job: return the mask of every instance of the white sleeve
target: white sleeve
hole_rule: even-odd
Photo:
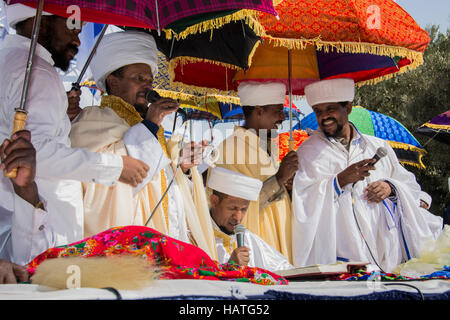
[[[141,190],[158,172],[171,163],[171,161],[165,154],[157,138],[147,128],[144,124],[138,123],[129,129],[124,136],[124,142],[129,156],[140,160],[146,163],[150,168],[147,174],[147,176],[142,183],[133,189],[133,193],[135,194]]]
[[[37,152],[36,157],[37,161],[36,176],[45,179],[68,179],[86,182],[93,182],[110,185],[115,184],[120,176],[123,165],[122,159],[119,155],[94,153],[86,149],[71,148],[69,139],[70,121],[66,113],[68,101],[60,79],[57,74],[41,67],[35,67],[33,71],[33,75],[30,85],[26,107],[28,114],[25,128],[31,132],[32,142]],[[19,77],[10,81],[9,94],[6,105],[11,107],[6,109],[5,127],[9,130],[4,134],[9,135],[12,129],[14,107],[19,104],[23,81]]]
[[[49,218],[48,208],[46,211],[36,208],[16,194],[14,197],[14,213],[12,217],[11,234],[11,246],[12,250],[11,257],[11,261],[21,265],[25,265],[38,255],[54,245],[54,239],[53,232]],[[47,208],[47,204],[41,200],[44,204],[44,207]]]

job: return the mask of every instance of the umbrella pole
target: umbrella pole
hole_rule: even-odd
[[[160,35],[160,22],[159,15],[158,0],[155,0],[156,15],[157,23],[157,31],[159,37]]]
[[[15,113],[13,123],[13,127],[12,131],[11,136],[16,132],[24,129],[26,123],[27,115],[27,110],[26,112],[25,107],[30,81],[34,55],[37,43],[39,32],[42,14],[43,10],[44,0],[39,0],[38,2],[36,14],[33,24],[29,54],[28,54],[26,70],[24,80],[23,88],[19,107],[15,109]],[[4,176],[10,178],[15,178],[17,174],[17,169],[13,169],[12,171],[4,173]]]
[[[292,66],[292,62],[291,51],[292,50],[288,49],[288,81],[289,101],[289,151],[295,150],[294,149],[294,142],[292,128],[293,128],[292,115],[292,87],[291,80],[292,76],[291,74]]]
[[[72,89],[70,90],[80,90],[80,83],[92,59],[107,29],[109,25],[105,24],[94,45],[85,64],[84,65],[76,82],[72,84]]]

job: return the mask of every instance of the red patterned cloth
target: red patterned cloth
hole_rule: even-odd
[[[158,18],[156,12],[156,2],[153,0],[101,0],[92,1],[80,0],[75,1],[57,0],[45,0],[44,7],[45,11],[65,17],[70,16],[73,12],[66,8],[71,5],[77,5],[81,11],[81,17],[83,21],[129,26],[144,27],[155,29],[157,28],[157,22],[159,17],[159,25],[162,29],[169,24],[184,18],[225,10],[234,10],[247,9],[265,12],[274,15],[276,12],[273,6],[272,0],[183,0],[176,1],[170,0],[158,0]],[[36,7],[37,0],[11,0],[10,4],[21,3],[31,6]]]
[[[279,15],[280,19],[264,13],[260,13],[259,19],[268,35],[276,38],[287,39],[316,39],[320,37],[319,42],[331,42],[335,43],[356,42],[374,44],[404,48],[419,52],[424,52],[430,40],[428,33],[420,27],[408,13],[392,0],[284,0],[275,7]]]
[[[49,249],[38,256],[26,266],[30,274],[34,274],[36,268],[47,259],[61,258],[79,256],[86,258],[100,256],[130,255],[147,257],[150,263],[156,263],[162,272],[161,279],[188,279],[225,280],[247,282],[266,285],[288,284],[287,280],[271,272],[258,268],[245,267],[234,264],[220,264],[212,259],[201,249],[195,246],[164,235],[153,229],[141,226],[126,226],[113,228],[74,243]]]

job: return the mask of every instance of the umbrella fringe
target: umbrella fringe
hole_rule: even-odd
[[[178,99],[198,104],[199,103],[204,104],[204,95],[194,95],[177,91],[166,90],[162,89],[155,89],[161,96],[174,99]],[[208,98],[210,98],[223,103],[230,103],[239,104],[239,99],[238,97],[208,94]]]
[[[450,125],[442,125],[430,123],[426,123],[421,126],[422,127],[426,127],[438,130],[444,130],[442,131],[449,130],[450,130]]]
[[[193,25],[187,28],[183,31],[179,33],[176,33],[170,29],[162,29],[165,33],[166,38],[169,39],[175,38],[177,40],[184,39],[189,36],[192,35],[206,32],[211,31],[211,36],[214,29],[218,29],[230,22],[234,22],[244,20],[247,25],[254,31],[257,36],[261,36],[265,33],[264,28],[260,23],[257,18],[259,12],[254,10],[244,9],[231,14],[225,16],[204,21]]]
[[[308,39],[304,38],[300,39],[282,38],[278,38],[267,34],[263,36],[276,46],[282,46],[291,49],[304,49],[309,45],[314,45],[317,49],[328,53],[332,49],[336,49],[338,53],[364,53],[382,56],[388,56],[392,58],[397,57],[407,58],[407,59],[416,63],[415,67],[423,63],[423,52],[416,51],[402,47],[392,46],[381,44],[374,44],[362,42],[340,42],[322,41],[320,36],[312,39]]]
[[[424,169],[427,167],[423,164],[422,160],[423,156],[428,152],[425,149],[410,145],[410,144],[403,143],[394,141],[388,141],[388,142],[392,148],[397,149],[401,149],[414,152],[418,154],[418,163],[416,162],[400,159],[399,160],[400,163],[409,165],[414,166],[420,169]]]

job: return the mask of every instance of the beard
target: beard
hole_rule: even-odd
[[[59,44],[55,43],[55,39],[52,35],[50,29],[48,29],[49,31],[39,35],[41,45],[47,49],[51,55],[54,62],[54,66],[59,68],[63,71],[67,71],[70,65],[72,58],[70,58],[68,53],[72,51],[74,57],[78,52],[78,48],[75,44],[70,43],[59,49]]]
[[[343,125],[338,123],[336,119],[325,119],[323,120],[322,121],[322,130],[326,136],[331,137],[336,137],[340,135],[343,129]],[[323,123],[329,120],[333,120],[336,124],[336,130],[332,131],[333,132],[327,131],[327,130],[323,128]]]

